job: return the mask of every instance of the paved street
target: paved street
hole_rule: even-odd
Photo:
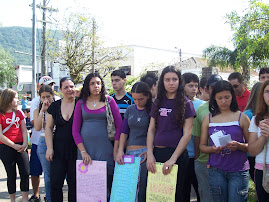
[[[0,202],[10,202],[9,195],[7,189],[6,173],[4,167],[2,163],[2,161],[0,161]],[[17,184],[16,201],[21,202],[22,200],[21,196],[20,195],[20,184],[19,173],[17,170]],[[44,177],[42,174],[40,182],[40,193],[42,201],[44,201],[45,192],[44,181]],[[64,197],[64,201],[68,202],[67,197],[67,186],[65,181],[64,190],[63,188]],[[196,200],[195,194],[193,189],[192,188],[191,201],[193,202],[197,201]],[[31,182],[30,180],[30,185],[29,198],[31,197],[32,193],[32,187]]]
[[[6,173],[1,160],[0,162],[0,202],[10,202],[9,195],[7,189],[7,182]],[[20,184],[19,173],[17,170],[17,184],[16,201],[20,202],[22,199],[20,195]],[[40,182],[40,193],[42,201],[44,201],[45,192],[44,181],[44,177],[42,174]],[[65,185],[64,188],[64,201],[67,201],[67,185]],[[30,185],[29,198],[31,197],[32,193],[32,187],[31,182],[30,180]]]

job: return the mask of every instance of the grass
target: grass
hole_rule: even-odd
[[[247,201],[250,202],[256,202],[257,200],[255,188],[255,184],[254,183],[250,178],[249,182],[249,186],[248,197]]]

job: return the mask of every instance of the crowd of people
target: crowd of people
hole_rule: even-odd
[[[32,100],[30,111],[30,120],[34,127],[31,136],[31,148],[30,161],[27,153],[28,139],[25,117],[22,112],[17,109],[19,101],[17,92],[11,89],[6,89],[1,93],[0,102],[0,157],[4,165],[7,175],[7,186],[11,201],[15,201],[16,185],[16,164],[19,170],[22,200],[36,202],[41,201],[39,190],[40,177],[44,171],[45,190],[46,194],[45,201],[52,202],[63,202],[63,186],[66,179],[68,186],[68,201],[76,202],[76,160],[82,160],[85,165],[91,164],[92,160],[107,161],[107,197],[109,202],[111,190],[115,163],[124,164],[123,155],[131,155],[141,158],[140,165],[140,172],[137,189],[137,201],[142,202],[146,201],[147,172],[156,173],[155,161],[163,163],[162,171],[164,175],[168,175],[173,165],[178,165],[175,201],[189,202],[192,185],[197,196],[197,201],[207,202],[214,201],[247,201],[250,177],[254,182],[258,201],[263,202],[269,202],[269,194],[263,182],[269,165],[269,68],[261,68],[258,81],[249,92],[240,72],[234,72],[230,74],[227,81],[222,79],[220,75],[213,74],[208,78],[200,78],[194,73],[182,73],[172,65],[164,68],[159,78],[155,73],[148,73],[132,86],[131,92],[125,91],[126,75],[122,70],[114,70],[111,75],[111,80],[114,94],[108,95],[103,78],[97,73],[92,73],[87,76],[79,93],[70,77],[64,77],[60,81],[61,98],[55,95],[53,87],[55,83],[51,77],[45,76],[40,79],[39,96]],[[28,200],[29,184],[30,175],[34,194]],[[216,144],[216,137],[219,133],[218,139],[220,144]],[[27,108],[23,106],[23,110],[28,113]],[[27,102],[24,97],[23,105]]]

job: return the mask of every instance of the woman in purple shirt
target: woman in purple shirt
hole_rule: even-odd
[[[250,121],[246,114],[240,112],[236,100],[235,94],[232,85],[227,81],[220,81],[215,84],[209,102],[209,115],[204,117],[202,124],[202,129],[200,143],[200,150],[204,153],[209,153],[209,158],[208,163],[210,167],[209,172],[209,177],[210,191],[215,202],[216,201],[233,201],[238,202],[243,201],[247,201],[249,177],[249,164],[246,153],[248,144],[247,143],[249,134],[248,129]],[[215,140],[212,136],[217,132],[222,135]]]
[[[156,171],[155,162],[162,162],[164,165],[162,170],[165,175],[169,174],[173,165],[178,164],[178,170],[176,192],[176,201],[184,201],[183,194],[184,175],[185,175],[188,163],[188,153],[186,149],[187,145],[191,138],[193,119],[196,114],[192,102],[185,96],[184,92],[183,79],[179,70],[178,70],[173,66],[168,66],[163,70],[159,80],[157,97],[154,103],[150,114],[151,118],[147,136],[147,169],[154,174]]]
[[[105,95],[106,90],[102,79],[99,74],[95,73],[90,73],[85,79],[81,92],[79,100],[76,105],[74,113],[74,118],[72,132],[73,130],[73,137],[78,148],[77,157],[78,160],[83,160],[84,164],[91,164],[91,160],[106,161],[107,163],[107,195],[109,199],[114,169],[113,149],[113,145],[108,137],[107,124],[106,110],[105,103],[105,99],[107,99],[111,109],[115,124],[116,130],[115,138],[115,142],[119,141],[122,120],[116,103],[112,97]],[[118,148],[115,145],[114,149],[114,153],[116,153]]]

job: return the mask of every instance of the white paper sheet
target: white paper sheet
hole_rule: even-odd
[[[222,131],[219,131],[215,133],[210,136],[210,138],[211,138],[213,142],[216,147],[224,146],[228,143],[232,141],[231,138],[230,134],[226,135],[224,135]]]

